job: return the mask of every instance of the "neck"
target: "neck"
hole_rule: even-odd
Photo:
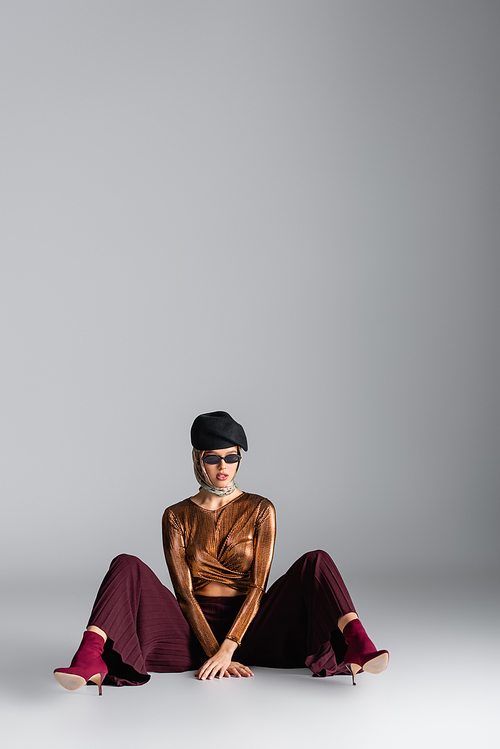
[[[225,496],[221,497],[201,487],[199,492],[194,498],[198,504],[206,507],[210,509],[218,509],[223,506],[229,501],[244,493],[235,487],[233,492]]]
[[[233,492],[237,489],[237,485],[234,480],[230,482],[225,486],[219,487],[212,485],[207,476],[206,482],[202,477],[199,478],[200,484],[200,490],[204,490],[210,493],[220,497],[227,497],[233,494]]]

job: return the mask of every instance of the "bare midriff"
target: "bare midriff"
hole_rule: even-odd
[[[211,597],[230,597],[241,596],[242,593],[224,584],[214,582],[210,582],[201,588],[195,591],[196,595]]]

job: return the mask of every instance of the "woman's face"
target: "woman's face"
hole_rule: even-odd
[[[204,451],[201,458],[205,470],[211,482],[215,487],[220,488],[226,487],[234,478],[238,467],[238,463],[226,463],[224,458],[231,454],[239,454],[237,446],[229,448]],[[215,455],[221,458],[217,464],[211,464],[203,462],[203,457]]]

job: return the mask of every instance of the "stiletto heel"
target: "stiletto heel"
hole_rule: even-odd
[[[359,619],[355,619],[348,622],[343,631],[344,637],[348,647],[343,661],[350,666],[352,677],[352,684],[356,685],[355,677],[357,673],[364,671],[375,674],[380,673],[387,668],[389,658],[389,654],[387,650],[383,650],[377,651],[374,644],[369,638],[364,628]]]
[[[99,673],[91,677],[89,680],[90,681],[94,683],[98,686],[98,690],[99,696],[102,696],[102,681],[104,677],[103,674]]]
[[[108,671],[107,667],[101,656],[104,646],[104,640],[102,636],[95,632],[91,631],[86,631],[79,647],[72,660],[69,668],[59,668],[54,671],[54,675],[58,682],[65,688],[72,691],[79,688],[88,682],[94,683],[98,686],[99,696],[102,696],[102,683]]]
[[[350,667],[352,678],[352,683],[355,687],[356,684],[355,677],[357,673],[361,670],[362,670],[361,667],[354,663],[350,663]]]

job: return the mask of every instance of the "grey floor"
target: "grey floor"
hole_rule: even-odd
[[[233,679],[201,683],[192,674],[154,674],[147,686],[131,688],[105,688],[101,699],[90,685],[72,693],[61,688],[51,674],[54,667],[68,663],[79,640],[91,590],[33,590],[21,587],[14,592],[5,591],[2,642],[2,716],[0,732],[3,747],[87,747],[91,745],[130,747],[177,743],[204,746],[270,747],[282,744],[293,747],[319,743],[328,746],[341,742],[376,747],[500,747],[499,688],[495,667],[498,662],[499,604],[493,581],[430,581],[425,586],[409,583],[389,586],[374,594],[372,588],[356,591],[358,610],[377,645],[391,650],[389,670],[380,675],[360,674],[355,688],[346,677],[314,679],[306,668],[287,671],[257,668],[253,679]]]

